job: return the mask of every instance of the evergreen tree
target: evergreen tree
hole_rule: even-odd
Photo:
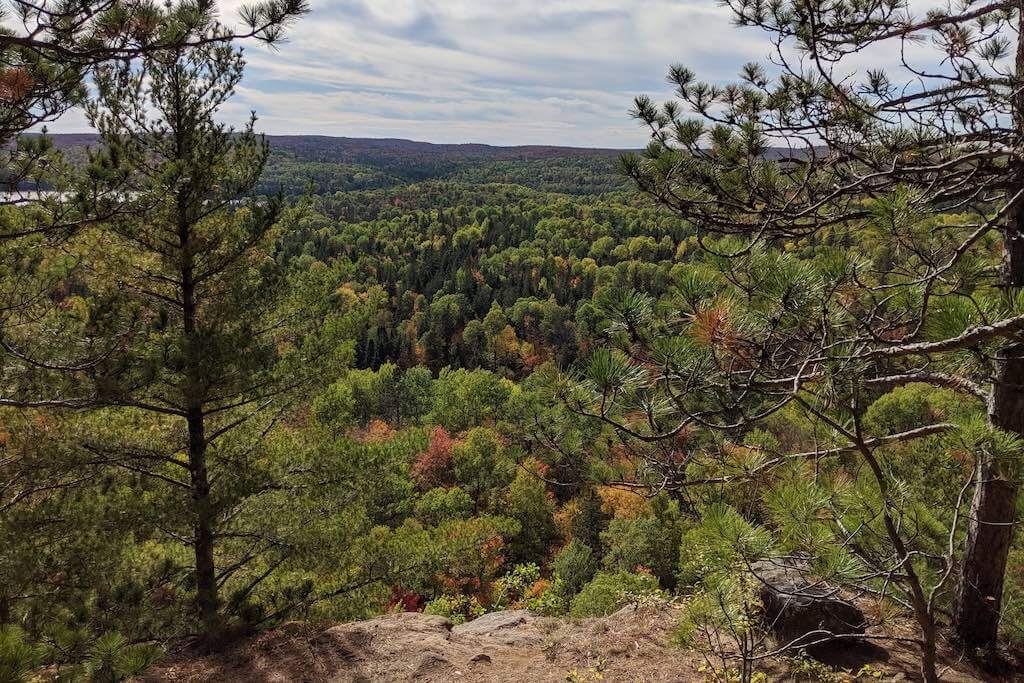
[[[640,188],[697,226],[700,241],[734,274],[750,268],[755,259],[775,259],[780,267],[741,281],[738,295],[752,299],[770,287],[778,305],[764,305],[753,319],[730,315],[730,302],[703,288],[710,284],[695,274],[684,286],[691,336],[718,349],[703,359],[699,378],[666,346],[655,349],[625,320],[636,354],[663,366],[662,395],[685,408],[678,422],[664,426],[663,434],[674,434],[694,423],[722,430],[755,423],[789,403],[798,403],[872,462],[871,448],[858,420],[876,388],[920,381],[952,388],[987,405],[992,427],[1024,436],[1024,348],[1019,341],[1024,325],[1019,294],[1024,283],[1024,161],[1020,154],[1024,125],[1024,55],[1019,38],[1024,6],[1017,0],[987,3],[937,4],[929,12],[909,2],[726,1],[739,24],[763,29],[776,49],[776,70],[748,63],[738,83],[721,86],[700,82],[689,69],[675,65],[668,75],[679,99],[659,107],[646,97],[637,98],[635,116],[652,129],[652,141],[643,155],[625,158],[624,167]],[[967,645],[992,646],[996,641],[1008,552],[1017,518],[1016,463],[979,451],[954,612],[956,632]],[[822,274],[788,267],[771,251],[804,245],[819,249]],[[861,54],[884,60],[895,53],[903,57],[854,79],[851,61]],[[912,601],[921,623],[927,624],[928,600],[921,594]],[[875,250],[847,251],[860,236],[869,235]],[[891,515],[888,532],[899,554],[906,552]],[[708,236],[729,235],[732,240],[708,242]],[[633,308],[633,320],[650,312]]]
[[[241,79],[244,62],[239,51],[223,42],[150,53],[140,62],[103,66],[96,71],[97,99],[88,112],[109,151],[107,157],[125,166],[135,208],[129,217],[104,223],[77,239],[91,303],[86,326],[115,341],[109,354],[80,373],[90,378],[91,403],[125,409],[83,442],[95,462],[125,468],[170,487],[161,497],[160,526],[192,549],[197,612],[206,636],[217,637],[223,626],[221,587],[234,572],[275,546],[274,540],[230,526],[246,500],[276,485],[259,452],[261,438],[288,405],[289,397],[309,380],[311,364],[305,363],[300,313],[291,310],[291,325],[284,327],[286,282],[272,255],[274,225],[280,206],[276,200],[243,202],[241,198],[258,180],[268,152],[266,143],[253,132],[252,123],[237,133],[214,119]],[[248,539],[229,567],[217,567],[218,546],[238,537]]]

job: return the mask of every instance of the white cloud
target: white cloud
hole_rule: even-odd
[[[266,132],[400,137],[441,142],[487,142],[497,144],[550,144],[633,147],[643,144],[644,134],[626,115],[634,95],[645,93],[668,97],[663,77],[670,62],[693,64],[704,77],[719,79],[731,76],[743,62],[765,56],[768,47],[759,33],[731,27],[728,12],[709,0],[313,0],[313,13],[299,21],[276,52],[255,44],[247,47],[249,66],[245,83],[223,114],[238,123],[254,108],[260,116],[260,128]],[[72,114],[50,127],[55,131],[81,131],[84,127],[82,117]],[[221,2],[223,20],[231,22],[241,1]]]

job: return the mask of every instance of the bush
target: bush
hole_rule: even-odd
[[[455,624],[460,624],[483,615],[486,611],[480,604],[476,597],[461,595],[443,595],[429,602],[424,609],[424,613],[446,617]]]
[[[535,596],[531,594],[535,585],[540,581],[540,569],[535,563],[517,565],[508,573],[495,582],[492,604],[493,609],[497,610],[511,608],[520,609],[527,606],[528,599]]]
[[[649,574],[634,574],[621,571],[615,572],[599,572],[580,592],[571,602],[571,617],[582,617],[604,616],[612,613],[624,606],[643,598],[664,595],[659,589],[657,579]]]
[[[471,497],[463,489],[456,487],[450,488],[434,488],[423,494],[416,503],[414,509],[415,517],[426,526],[437,526],[447,521],[461,519],[467,519],[471,514],[474,503]]]
[[[565,598],[570,599],[580,592],[587,583],[592,580],[597,570],[597,561],[592,550],[589,546],[577,539],[573,539],[570,543],[563,548],[556,556],[552,564],[556,580],[560,584]]]
[[[679,558],[680,527],[677,521],[666,521],[653,517],[642,517],[637,519],[616,518],[611,521],[608,528],[600,536],[606,550],[603,562],[604,569],[631,572],[647,568],[667,589],[675,586],[675,574]]]

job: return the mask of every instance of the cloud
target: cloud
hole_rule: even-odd
[[[758,32],[733,28],[727,11],[710,0],[312,0],[312,13],[297,23],[277,51],[255,45],[246,46],[248,66],[244,84],[222,114],[239,124],[252,109],[260,115],[260,129],[275,134],[298,133],[378,137],[402,137],[428,141],[635,147],[644,143],[644,132],[627,116],[633,97],[641,92],[668,98],[664,75],[670,63],[683,62],[708,79],[732,77],[741,63],[766,56],[768,45]],[[73,114],[51,126],[52,131],[83,131],[83,118]],[[230,22],[241,2],[221,2],[223,19]]]

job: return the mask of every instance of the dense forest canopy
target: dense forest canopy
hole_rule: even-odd
[[[0,670],[5,680],[124,680],[181,648],[215,649],[242,635],[297,620],[326,624],[402,610],[442,615],[457,623],[510,607],[568,619],[607,615],[626,605],[679,607],[676,644],[706,659],[708,681],[755,681],[762,662],[785,656],[795,672],[842,675],[807,663],[805,651],[856,636],[913,646],[923,679],[937,681],[942,648],[993,666],[1024,640],[1024,556],[1017,485],[1024,448],[1021,330],[1024,62],[1008,68],[1023,12],[1016,1],[915,15],[904,2],[726,2],[740,24],[765,30],[781,56],[774,71],[747,64],[737,85],[708,85],[680,65],[669,72],[678,99],[660,106],[641,96],[632,112],[651,136],[644,151],[430,144],[398,140],[259,135],[256,119],[236,130],[222,123],[221,112],[245,74],[242,40],[277,41],[306,4],[278,0],[243,10],[243,29],[228,32],[208,3],[66,3],[64,19],[17,1],[30,35],[0,36],[0,85],[26,75],[22,114],[0,111],[7,193],[0,204]],[[853,633],[814,628],[780,639],[761,593],[763,567],[783,567],[851,602],[865,620]],[[927,42],[944,72],[870,72],[856,85],[837,77],[851,55],[888,42]],[[96,134],[50,137],[27,132],[75,104],[83,105]]]

